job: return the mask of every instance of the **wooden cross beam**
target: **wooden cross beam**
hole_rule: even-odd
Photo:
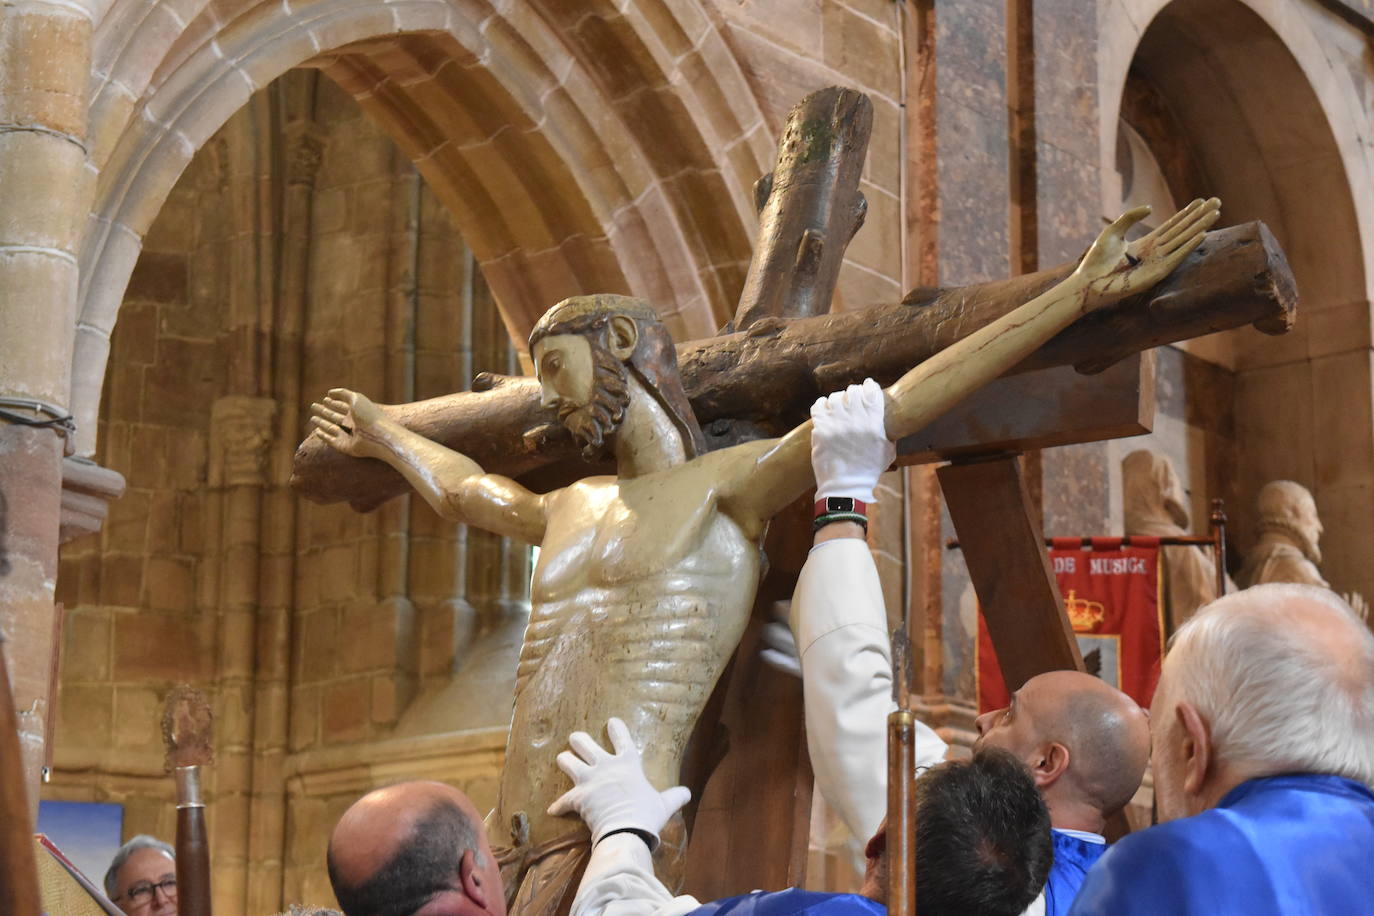
[[[711,447],[723,447],[749,439],[781,434],[804,420],[814,399],[870,375],[886,385],[908,369],[1038,294],[1073,269],[1065,266],[1009,280],[952,289],[914,291],[900,304],[878,305],[859,311],[794,319],[767,316],[742,331],[679,345],[679,362],[685,388]],[[1088,398],[1098,381],[1082,372],[1101,372],[1133,354],[1167,343],[1248,324],[1268,333],[1281,333],[1291,326],[1297,295],[1283,252],[1263,224],[1251,223],[1213,232],[1179,269],[1152,291],[1090,314],[1050,341],[1008,376],[1034,369],[1073,366],[1081,372],[1063,372],[1012,385],[1018,401],[1034,392],[1033,381],[1051,384],[1068,398]],[[540,406],[538,384],[533,378],[479,377],[473,391],[384,408],[402,425],[472,457],[483,469],[519,479],[537,490],[608,470],[583,464],[574,441],[552,411]],[[346,456],[312,437],[304,440],[296,452],[292,483],[303,495],[320,502],[346,501],[364,512],[410,489],[401,476],[383,462]],[[1041,411],[1044,423],[1018,426],[1022,449],[1120,436],[1114,422],[1095,432],[1068,410],[1055,417]],[[962,416],[990,418],[1013,411],[1004,388],[976,393],[958,410]],[[983,450],[1003,450],[1000,441]],[[1073,424],[1071,438],[1061,427]]]

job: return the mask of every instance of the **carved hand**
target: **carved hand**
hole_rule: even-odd
[[[1219,217],[1220,199],[1195,200],[1145,236],[1128,244],[1124,238],[1130,227],[1150,213],[1149,206],[1138,207],[1126,212],[1102,231],[1074,272],[1074,276],[1087,281],[1085,311],[1097,308],[1150,288],[1166,277],[1202,242],[1205,232]]]
[[[347,389],[331,389],[324,400],[312,404],[311,433],[339,451],[357,457],[378,457],[383,451],[381,426],[387,418],[378,406],[364,395]]]

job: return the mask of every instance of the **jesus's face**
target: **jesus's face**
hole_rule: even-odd
[[[572,334],[559,334],[546,337],[536,343],[532,355],[535,362],[536,374],[541,384],[541,401],[544,406],[556,408],[562,418],[565,412],[584,407],[591,402],[594,378],[591,343],[583,336]]]
[[[541,385],[541,401],[544,406],[556,409],[560,420],[583,447],[583,456],[592,461],[602,458],[608,440],[623,418],[629,399],[625,366],[610,351],[577,334],[557,334],[540,339],[534,346],[532,355]]]

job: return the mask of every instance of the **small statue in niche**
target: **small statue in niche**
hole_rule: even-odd
[[[1122,460],[1123,504],[1124,527],[1126,535],[1169,537],[1188,535],[1190,519],[1182,484],[1169,459],[1159,453],[1142,449],[1131,453]],[[1215,561],[1200,547],[1176,545],[1161,547],[1161,565],[1164,588],[1162,598],[1167,631],[1172,633],[1195,613],[1198,608],[1217,597]]]
[[[1259,540],[1247,557],[1241,577],[1245,587],[1261,584],[1286,582],[1313,585],[1330,589],[1330,585],[1320,573],[1318,566],[1322,558],[1319,541],[1324,530],[1312,495],[1303,485],[1287,480],[1276,480],[1263,485],[1257,498]],[[1354,592],[1341,595],[1362,618],[1368,618],[1368,604],[1360,594]]]

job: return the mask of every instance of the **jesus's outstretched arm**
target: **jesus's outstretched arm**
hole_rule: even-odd
[[[1196,200],[1141,239],[1127,244],[1126,231],[1150,212],[1148,207],[1135,208],[1105,227],[1072,274],[1045,292],[916,366],[887,388],[886,430],[893,441],[919,431],[975,390],[1009,370],[1082,315],[1152,287],[1167,276],[1202,242],[1205,232],[1219,218],[1219,199]],[[718,460],[740,463],[723,469],[726,482],[719,491],[722,507],[739,519],[767,519],[797,497],[811,483],[809,420],[780,438],[740,446]]]
[[[358,457],[370,457],[386,462],[399,471],[443,518],[477,526],[495,533],[538,545],[544,539],[547,496],[536,495],[509,478],[487,473],[472,459],[401,426],[364,395],[345,389],[332,389],[326,398],[312,405],[312,433],[339,451]]]

